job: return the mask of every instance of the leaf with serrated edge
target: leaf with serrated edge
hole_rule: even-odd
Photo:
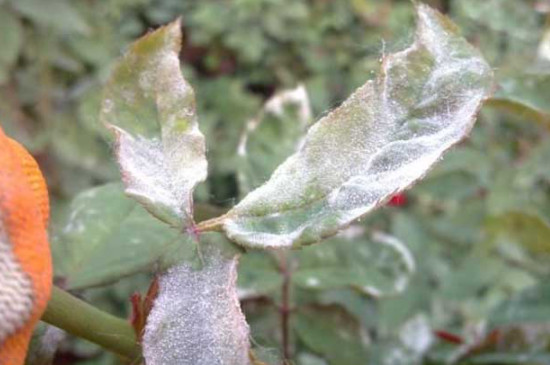
[[[455,26],[449,19],[425,5],[416,5],[418,23],[415,42],[406,50],[384,57],[381,76],[359,88],[339,107],[310,128],[302,147],[276,170],[268,182],[251,193],[218,222],[229,237],[240,244],[253,247],[287,247],[313,243],[334,234],[343,227],[384,203],[394,194],[407,188],[424,176],[431,166],[439,160],[444,152],[467,135],[473,126],[476,115],[484,99],[488,96],[492,83],[492,71],[480,54],[459,35]]]
[[[191,87],[182,76],[178,57],[181,41],[180,21],[178,20],[145,36],[134,43],[116,66],[106,87],[102,107],[101,118],[115,133],[117,140],[116,147],[118,160],[127,194],[142,203],[148,211],[161,220],[177,228],[185,228],[192,224],[192,192],[195,186],[206,178],[207,168],[204,137],[198,129],[194,93]]]

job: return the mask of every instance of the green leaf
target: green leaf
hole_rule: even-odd
[[[294,327],[301,341],[314,352],[320,354],[332,365],[353,365],[362,364],[367,362],[367,350],[368,338],[354,318],[350,316],[345,312],[337,307],[315,308],[305,308],[297,313],[294,323]]]
[[[479,254],[475,254],[467,258],[446,275],[440,278],[441,284],[441,290],[440,294],[445,300],[458,302],[467,300],[473,297],[487,287],[494,286],[499,277],[506,275],[506,266],[499,260],[491,259]]]
[[[64,32],[85,34],[89,33],[90,29],[87,23],[79,13],[68,0],[11,0],[12,7],[22,15],[41,25],[47,26]]]
[[[417,8],[418,24],[415,43],[406,50],[384,57],[381,76],[361,87],[340,106],[310,128],[300,150],[284,162],[274,173],[268,182],[248,195],[223,218],[218,222],[230,238],[242,245],[254,247],[288,247],[313,243],[335,234],[338,230],[383,204],[394,194],[409,187],[425,175],[427,170],[440,159],[443,153],[466,136],[472,127],[477,112],[488,93],[493,79],[490,68],[476,50],[457,34],[457,30],[450,20],[425,5],[419,4]]]
[[[499,86],[494,96],[489,100],[488,105],[496,107],[539,122],[544,124],[550,127],[550,109],[548,104],[546,95],[550,92],[550,75],[542,74],[523,74],[513,77],[507,77],[499,82]]]
[[[188,241],[176,230],[172,229],[150,216],[138,203],[126,197],[120,184],[108,184],[81,193],[71,202],[68,218],[62,225],[53,240],[52,245],[56,275],[63,278],[67,289],[79,289],[112,283],[123,277],[139,272],[145,272],[172,263],[173,251],[194,251],[194,245]]]
[[[23,41],[23,31],[22,26],[19,20],[12,12],[0,7],[0,43],[2,46],[2,52],[0,52],[0,84],[4,83],[8,79],[11,68],[19,55]]]
[[[299,263],[298,270],[293,274],[292,279],[295,284],[303,288],[317,290],[322,290],[352,287],[364,293],[377,296],[399,293],[406,288],[410,276],[414,271],[414,259],[404,245],[394,237],[379,233],[373,235],[372,240],[366,240],[362,237],[345,238],[346,231],[337,239],[326,241],[318,245],[307,247],[296,253]],[[348,231],[361,228],[352,226]]]
[[[170,268],[159,278],[159,292],[148,318],[143,341],[143,354],[148,365],[208,365],[212,364],[241,365],[249,364],[248,354],[249,348],[249,328],[240,309],[236,288],[238,252],[233,245],[217,233],[202,235],[201,242],[202,263],[196,256],[197,264],[187,261]]]
[[[490,217],[487,222],[486,227],[489,237],[489,242],[498,242],[510,244],[515,244],[522,247],[535,254],[546,254],[550,253],[550,224],[541,217],[533,213],[521,212],[509,212],[496,216]]]
[[[268,252],[249,252],[240,259],[238,280],[239,300],[256,297],[264,295],[268,295],[281,290],[282,282],[282,276],[273,257]]]
[[[550,320],[550,285],[546,283],[541,283],[540,285],[527,289],[496,307],[489,316],[489,324],[493,327],[497,327],[507,325],[515,325],[525,323],[548,323]]]
[[[478,23],[483,24],[488,28],[496,32],[503,32],[515,38],[525,41],[531,39],[536,38],[537,17],[531,6],[528,2],[518,2],[514,0],[489,0],[481,2],[474,0],[461,0],[453,2],[455,10],[464,16]]]
[[[543,20],[543,14],[534,11],[535,5],[529,1],[503,0],[487,0],[480,2],[476,0],[456,0],[449,2],[451,14],[461,28],[468,39],[473,39],[492,65],[502,69],[509,68],[524,70],[526,65],[531,63],[539,41]]]
[[[182,76],[178,58],[181,41],[180,21],[176,21],[145,36],[134,43],[115,67],[106,87],[102,105],[101,118],[114,132],[117,140],[116,151],[126,189],[126,193],[144,205],[147,210],[161,220],[177,228],[186,228],[193,224],[192,211],[192,192],[197,183],[205,179],[207,172],[204,137],[199,130],[195,107],[194,91]]]

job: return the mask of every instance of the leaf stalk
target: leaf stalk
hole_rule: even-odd
[[[221,231],[224,220],[227,218],[227,214],[224,214],[224,215],[210,219],[200,222],[196,225],[196,230],[199,232],[204,232]]]

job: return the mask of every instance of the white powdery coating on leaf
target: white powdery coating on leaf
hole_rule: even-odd
[[[262,110],[259,115],[247,122],[245,130],[241,135],[237,150],[237,154],[240,156],[246,156],[247,152],[247,144],[250,133],[253,133],[262,122],[265,115],[271,113],[277,116],[282,117],[285,111],[285,106],[294,105],[298,107],[298,120],[305,128],[312,120],[312,114],[311,105],[307,91],[303,84],[299,84],[296,88],[280,91],[266,101]]]
[[[421,356],[431,347],[434,342],[434,336],[428,320],[424,315],[420,314],[407,321],[402,327],[399,334],[399,337],[402,343],[417,356]]]
[[[237,295],[236,282],[237,257],[229,258],[219,257],[209,255],[209,262],[199,270],[195,270],[185,263],[172,268],[160,278],[159,294],[148,318],[143,343],[143,350],[147,365],[249,365],[248,353],[249,349],[249,328],[241,311]]]
[[[397,238],[388,234],[380,232],[374,232],[371,237],[374,242],[387,246],[395,251],[399,255],[404,267],[404,272],[396,278],[394,283],[393,294],[402,293],[407,287],[410,279],[416,270],[415,259],[404,243]],[[380,296],[380,292],[378,296]]]
[[[102,111],[102,118],[115,133],[117,138],[117,155],[127,193],[145,206],[153,215],[175,227],[188,227],[192,221],[192,191],[198,183],[205,180],[207,172],[204,137],[198,129],[193,90],[181,74],[178,55],[180,47],[181,35],[179,22],[175,22],[138,40],[125,55],[115,69],[106,90]]]
[[[303,84],[299,84],[296,88],[282,91],[276,94],[267,101],[264,108],[266,113],[272,113],[279,116],[283,116],[285,106],[294,104],[299,107],[298,112],[299,121],[304,124],[308,124],[311,120],[312,116],[310,101],[305,87]]]
[[[282,247],[312,243],[334,234],[340,229],[383,203],[397,192],[405,189],[424,176],[431,166],[439,160],[444,152],[467,135],[472,127],[478,110],[491,89],[492,72],[478,52],[459,36],[450,20],[425,5],[417,5],[418,23],[415,43],[405,50],[385,58],[382,65],[382,74],[377,80],[368,82],[347,99],[342,105],[311,127],[301,148],[278,168],[267,183],[251,193],[229,213],[223,227],[229,237],[240,244],[256,247]]]
[[[24,325],[30,317],[33,307],[33,289],[31,280],[21,267],[14,254],[2,221],[2,217],[0,215],[0,346],[7,337],[13,334]]]

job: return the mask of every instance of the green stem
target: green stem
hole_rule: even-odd
[[[133,360],[141,357],[141,350],[132,327],[129,322],[106,313],[75,297],[59,288],[54,286],[52,291],[52,295],[45,312],[41,319],[45,322],[62,329],[71,334],[85,339],[90,341],[129,360]]]

